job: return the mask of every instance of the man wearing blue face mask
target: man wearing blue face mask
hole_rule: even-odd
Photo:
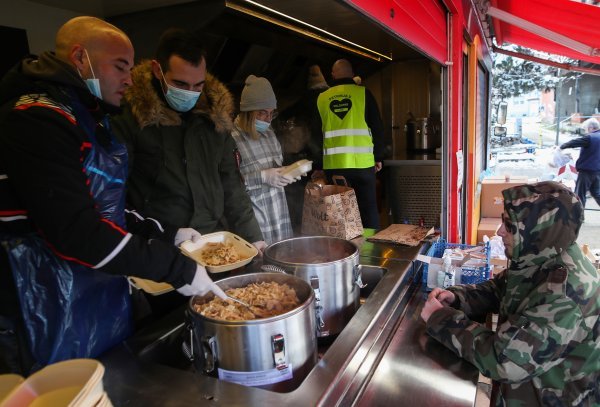
[[[252,243],[261,251],[266,246],[238,169],[238,151],[230,133],[233,126],[232,119],[234,108],[232,95],[222,83],[206,72],[206,60],[202,42],[195,34],[179,29],[169,29],[160,37],[155,59],[142,62],[132,70],[133,84],[126,93],[123,114],[113,119],[112,124],[116,133],[127,145],[130,163],[127,193],[128,204],[146,216],[154,218],[164,224],[178,228],[191,228],[204,234],[227,229]]]
[[[87,60],[90,72],[91,72],[92,78],[84,79],[84,81],[90,92],[93,95],[99,99],[102,99],[102,95],[100,83],[100,79],[96,77],[94,72],[92,63],[91,63],[87,49],[84,48],[83,51]],[[83,77],[79,68],[77,68],[79,75]]]

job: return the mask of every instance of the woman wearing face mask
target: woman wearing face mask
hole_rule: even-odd
[[[293,234],[285,194],[283,187],[295,181],[295,179],[284,174],[285,168],[281,166],[283,160],[281,146],[270,124],[277,104],[276,98],[270,83],[266,78],[250,75],[246,80],[241,96],[240,105],[240,112],[235,120],[232,135],[237,145],[241,155],[240,171],[242,175],[252,202],[255,215],[265,240],[269,244],[292,237]]]

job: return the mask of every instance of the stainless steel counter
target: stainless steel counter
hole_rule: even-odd
[[[418,287],[412,295],[382,357],[363,393],[355,404],[362,406],[473,406],[476,395],[476,384],[478,377],[478,372],[472,365],[456,356],[425,333],[425,325],[421,322],[420,313],[426,296]]]
[[[163,360],[150,360],[142,355],[152,348],[159,349],[173,338],[181,327],[184,317],[176,312],[155,326],[145,330],[100,358],[106,369],[104,380],[105,389],[114,405],[179,406],[204,404],[264,406],[271,405],[302,406],[323,405],[405,405],[412,401],[418,405],[473,406],[475,398],[477,375],[476,369],[449,352],[426,336],[419,314],[424,298],[420,289],[419,274],[414,272],[412,260],[420,248],[393,251],[368,243],[361,247],[360,263],[369,266],[381,266],[387,269],[379,283],[346,327],[339,335],[299,387],[288,393],[278,393],[258,388],[240,386],[182,368],[173,368],[173,355],[165,354]],[[393,253],[398,257],[405,255],[404,260],[375,256],[383,253]]]
[[[361,236],[352,240],[359,248],[362,257],[371,257],[381,259],[380,261],[384,262],[388,260],[402,260],[412,262],[417,256],[422,249],[422,245],[414,246],[414,247],[403,245],[388,243],[374,243],[366,240],[377,232],[373,229],[365,229],[363,236]]]

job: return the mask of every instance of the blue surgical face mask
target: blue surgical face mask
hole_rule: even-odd
[[[171,108],[181,113],[186,112],[190,110],[195,106],[197,101],[201,94],[201,92],[198,92],[180,89],[169,84],[167,82],[162,71],[162,69],[159,65],[163,79],[167,87],[166,93],[164,93],[166,101]]]
[[[263,121],[261,120],[255,119],[255,129],[259,132],[266,132],[270,125],[270,122]]]
[[[84,81],[90,92],[91,93],[96,97],[100,99],[102,99],[100,84],[100,80],[97,78],[95,76],[91,62],[88,53],[86,49],[84,49],[85,53],[92,75],[93,78],[89,79],[84,79]]]

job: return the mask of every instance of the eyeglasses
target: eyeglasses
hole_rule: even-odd
[[[278,112],[275,110],[270,111],[266,110],[260,110],[256,112],[256,117],[260,120],[267,121],[271,121],[277,117]]]

